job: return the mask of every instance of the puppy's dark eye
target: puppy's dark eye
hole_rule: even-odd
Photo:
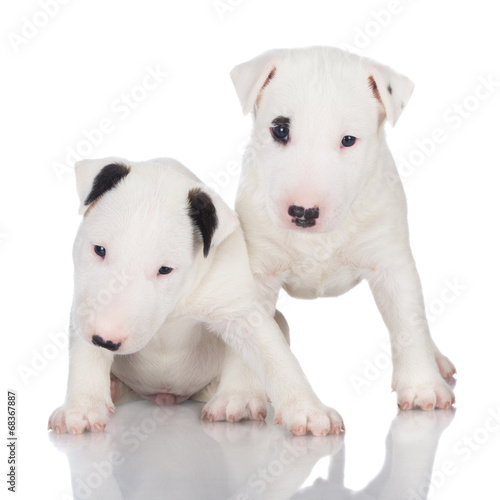
[[[94,251],[97,255],[103,259],[105,258],[106,252],[105,248],[102,246],[98,245],[94,245]]]
[[[344,136],[341,142],[343,147],[350,147],[354,145],[357,139],[356,137],[352,136]]]
[[[287,144],[289,137],[289,128],[283,125],[279,125],[272,128],[271,129],[272,134],[275,140],[283,144]]]
[[[174,268],[163,266],[159,268],[158,273],[158,274],[163,275],[165,275],[170,273],[174,270],[172,269]]]
[[[272,122],[273,127],[270,128],[271,133],[274,140],[279,143],[284,145],[288,143],[289,138],[291,118],[283,116],[277,116]]]

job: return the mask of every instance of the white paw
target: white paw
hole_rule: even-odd
[[[345,429],[342,418],[337,411],[324,405],[319,402],[305,404],[302,402],[289,403],[280,408],[276,408],[275,423],[280,424],[295,435],[303,435],[310,433],[315,436],[324,436],[328,434],[338,434]]]
[[[267,413],[267,407],[265,394],[259,395],[252,393],[216,393],[206,404],[202,411],[202,418],[211,421],[222,421],[237,422],[245,419],[260,420],[264,420]]]
[[[435,357],[439,370],[440,374],[444,379],[451,379],[456,372],[456,369],[452,362],[445,356],[440,353]]]
[[[58,433],[63,433],[80,434],[87,430],[94,432],[98,432],[103,431],[109,419],[109,413],[114,411],[114,406],[111,400],[98,402],[90,400],[73,403],[67,403],[55,410],[49,418],[48,429],[51,429]]]
[[[423,410],[431,410],[435,408],[441,408],[446,409],[450,407],[455,401],[454,393],[450,387],[442,378],[438,377],[429,381],[412,384],[395,384],[395,390],[397,394],[397,400],[399,408],[403,410],[407,410],[415,408],[420,408]]]

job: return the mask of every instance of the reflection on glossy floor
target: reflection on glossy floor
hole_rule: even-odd
[[[441,434],[454,417],[455,410],[399,412],[388,429],[385,447],[385,461],[381,470],[363,490],[353,492],[344,486],[345,435],[320,438],[309,436],[297,437],[272,424],[272,409],[265,422],[248,421],[237,423],[199,421],[203,404],[190,401],[173,407],[159,407],[140,401],[119,406],[104,433],[74,435],[49,433],[50,442],[66,455],[69,462],[74,499],[138,500],[149,499],[178,499],[187,500],[222,499],[241,500],[257,498],[274,499],[381,499],[385,500],[424,499],[438,444]],[[307,481],[316,463],[326,456],[329,460],[327,478],[316,480],[311,484]]]

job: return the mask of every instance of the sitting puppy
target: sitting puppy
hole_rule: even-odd
[[[246,238],[250,261],[262,301],[274,308],[280,287],[295,297],[308,299],[342,294],[366,278],[389,331],[393,355],[393,385],[400,408],[448,408],[454,401],[453,392],[443,378],[453,377],[454,365],[440,352],[431,338],[425,314],[420,282],[410,248],[404,191],[385,139],[384,126],[386,120],[394,126],[412,94],[413,84],[409,79],[378,63],[337,49],[316,47],[290,50],[273,50],[234,68],[231,74],[244,114],[253,111],[254,127],[250,144],[245,153],[236,206]]]
[[[250,269],[244,239],[236,214],[190,172],[175,160],[161,159],[144,162],[131,162],[115,158],[79,162],[76,166],[76,179],[83,217],[74,245],[75,287],[70,322],[70,365],[66,402],[50,416],[49,428],[59,432],[81,433],[85,430],[102,431],[114,407],[110,382],[110,373],[140,396],[160,404],[178,403],[190,397],[206,398],[210,387],[220,385],[202,414],[210,419],[236,421],[244,418],[264,419],[266,411],[265,389],[275,405],[277,421],[296,434],[322,435],[339,432],[343,426],[340,416],[333,410],[324,406],[314,394],[275,321],[258,303],[256,287]],[[242,372],[236,351],[251,367],[263,385],[256,389],[243,383],[235,387],[232,378],[235,365]],[[249,380],[252,373],[245,367]]]

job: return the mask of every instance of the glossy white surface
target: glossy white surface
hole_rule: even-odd
[[[159,498],[199,499],[294,498],[349,498],[354,492],[357,498],[401,499],[427,485],[426,475],[431,473],[440,434],[453,420],[454,411],[400,413],[391,423],[385,443],[378,452],[386,455],[380,469],[362,489],[355,492],[345,483],[346,451],[350,440],[342,435],[332,435],[323,439],[306,436],[296,437],[267,422],[245,422],[240,424],[199,422],[201,405],[191,402],[171,408],[155,408],[149,404],[140,402],[122,406],[104,434],[87,434],[76,436],[50,434],[50,441],[55,448],[66,455],[72,479],[73,494],[78,498],[126,499]],[[323,469],[318,478],[317,466]]]
[[[222,1],[69,2],[43,17],[42,1],[7,2],[0,17],[2,74],[0,81],[2,156],[0,167],[0,323],[4,389],[17,392],[17,499],[229,499],[264,498],[441,500],[497,498],[500,457],[499,331],[498,148],[500,85],[498,16],[489,0],[478,0],[466,8],[453,1],[369,1],[359,5],[347,2],[264,0]],[[233,204],[241,155],[250,130],[250,118],[243,118],[228,73],[233,66],[271,47],[347,44],[360,53],[390,65],[415,81],[416,90],[395,129],[386,128],[388,139],[400,171],[408,198],[411,241],[421,279],[433,336],[442,351],[457,365],[456,410],[398,414],[395,395],[390,392],[391,371],[387,332],[365,283],[342,297],[308,302],[282,297],[279,306],[290,324],[293,350],[321,399],[341,412],[347,428],[345,435],[322,438],[293,437],[272,424],[272,408],[267,422],[211,423],[199,421],[202,405],[192,402],[161,410],[144,401],[119,407],[103,434],[55,435],[46,431],[47,417],[64,399],[68,362],[66,329],[72,293],[71,245],[80,219],[71,163],[78,148],[87,157],[121,156],[139,160],[161,156],[177,157]],[[35,18],[41,27],[27,27]],[[8,494],[3,481],[1,498]]]

